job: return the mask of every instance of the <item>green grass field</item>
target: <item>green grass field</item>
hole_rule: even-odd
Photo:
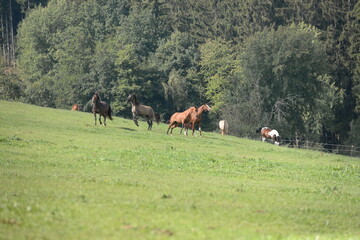
[[[0,239],[315,239],[360,239],[360,159],[306,150],[292,149],[258,141],[241,139],[210,132],[203,132],[203,138],[179,135],[179,129],[174,129],[174,136],[166,135],[167,124],[154,125],[152,131],[147,131],[147,122],[140,122],[140,127],[136,127],[132,121],[115,117],[113,122],[108,120],[108,126],[94,126],[93,114],[45,108],[20,103],[0,101]]]

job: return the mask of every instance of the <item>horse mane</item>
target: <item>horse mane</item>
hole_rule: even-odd
[[[98,91],[96,91],[94,95],[96,95],[99,102],[100,101],[101,101],[100,95]]]
[[[198,113],[199,111],[202,112],[203,110],[206,106],[207,105],[202,105],[197,109]]]
[[[208,104],[203,104],[205,105],[201,105],[198,109],[197,107],[197,111],[199,114],[200,116],[202,114],[205,108],[208,108],[208,111],[212,110],[211,109]]]
[[[135,94],[134,93],[133,97],[135,104],[138,105],[139,103]]]
[[[135,105],[139,105],[141,103],[139,103],[135,94],[130,94],[128,98],[128,100],[129,100],[133,101]]]

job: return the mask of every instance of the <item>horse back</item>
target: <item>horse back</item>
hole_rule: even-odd
[[[180,116],[181,112],[175,112],[170,118],[170,123],[174,122],[178,122],[180,120]]]
[[[261,130],[261,135],[268,138],[272,136],[269,135],[269,133],[273,130],[267,127],[263,127]]]
[[[101,101],[97,103],[98,104],[93,105],[93,110],[92,108],[93,113],[97,113],[101,114],[106,113],[109,111],[110,107],[110,105],[106,102]]]
[[[228,128],[228,124],[226,120],[221,120],[219,123],[219,128],[222,130],[226,130],[226,132]]]

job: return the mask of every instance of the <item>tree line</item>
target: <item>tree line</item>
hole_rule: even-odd
[[[182,111],[189,107],[209,103],[213,109],[208,116],[205,128],[215,129],[219,119],[228,119],[231,135],[253,137],[256,128],[266,125],[278,129],[284,138],[300,138],[319,142],[360,144],[360,139],[357,135],[360,124],[358,118],[360,110],[360,3],[356,0],[144,0],[3,0],[0,10],[2,55],[0,59],[1,99],[18,100],[37,105],[59,108],[68,108],[75,103],[81,104],[85,110],[89,107],[89,100],[95,91],[99,91],[102,98],[110,102],[116,116],[130,117],[130,108],[125,101],[128,94],[135,93],[143,103],[150,105],[167,120],[174,111]]]

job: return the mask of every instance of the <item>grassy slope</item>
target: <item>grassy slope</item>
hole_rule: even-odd
[[[0,101],[0,239],[216,239],[338,239],[359,239],[360,233],[360,159],[303,150],[290,149],[269,144],[206,132],[202,138],[180,135],[176,129],[173,136],[166,136],[167,125],[154,125],[153,131],[147,131],[147,124],[143,121],[138,128],[132,121],[119,118],[109,121],[107,127],[93,126],[93,116],[88,113],[43,108],[17,103]]]

